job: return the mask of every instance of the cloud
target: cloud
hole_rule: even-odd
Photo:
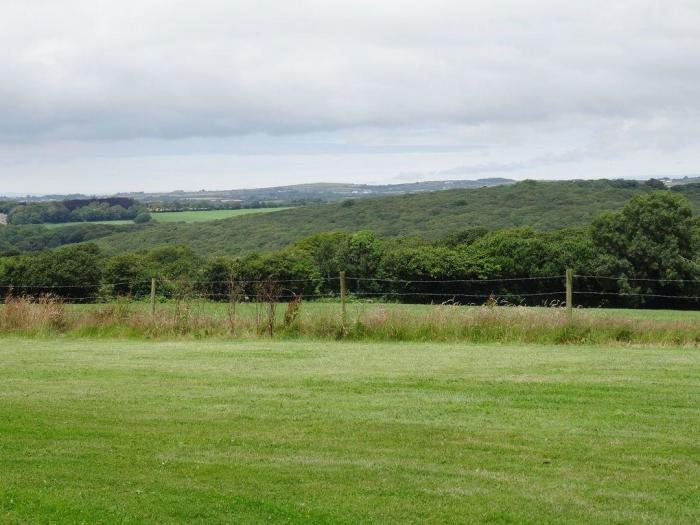
[[[549,0],[300,0],[293,2],[262,0],[61,0],[3,1],[0,34],[0,191],[102,192],[128,189],[221,188],[317,181],[387,182],[395,178],[471,178],[500,175],[518,178],[550,178],[635,176],[697,172],[700,161],[700,8],[698,0],[636,0],[569,2]]]
[[[232,136],[256,133],[279,135],[349,129],[357,127],[404,128],[423,126],[532,123],[572,116],[610,119],[695,118],[700,111],[700,6],[696,1],[660,2],[648,0],[611,2],[493,1],[310,1],[290,2],[201,0],[197,2],[153,0],[126,1],[67,0],[5,3],[0,26],[0,134],[6,140],[176,138],[200,136]]]

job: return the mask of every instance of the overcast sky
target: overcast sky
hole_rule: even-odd
[[[355,0],[351,1],[121,0],[0,0],[0,193],[104,193],[133,190],[222,189],[322,181],[386,183],[420,180],[501,176],[520,179],[676,176],[700,172],[700,0],[588,0],[581,2],[508,0]]]

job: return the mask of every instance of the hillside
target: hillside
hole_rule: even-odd
[[[337,230],[354,231],[368,228],[383,236],[417,236],[433,238],[474,226],[482,226],[492,229],[527,226],[543,230],[550,230],[587,223],[601,212],[618,209],[636,193],[654,191],[647,185],[630,181],[598,181],[521,182],[517,184],[475,189],[461,189],[348,201],[297,208],[264,215],[253,215],[198,224],[149,224],[136,232],[111,234],[96,241],[108,253],[136,250],[167,244],[189,244],[199,253],[211,255],[235,255],[278,248],[317,232]],[[688,195],[696,210],[700,210],[700,185],[684,185],[673,190]]]
[[[376,197],[460,188],[477,188],[515,183],[515,180],[500,178],[489,178],[472,180],[424,181],[418,182],[380,185],[342,183],[313,183],[273,187],[231,190],[186,192],[180,191],[157,193],[124,193],[118,195],[139,200],[143,202],[200,201],[220,202],[239,201],[245,206],[257,202],[276,203],[281,204],[299,202],[331,202],[346,199],[372,196]]]
[[[287,203],[302,201],[330,202],[339,200],[369,196],[384,196],[459,188],[477,188],[516,183],[511,179],[495,177],[472,180],[439,180],[389,184],[314,183],[243,189],[218,190],[148,192],[121,192],[111,196],[111,198],[128,198],[148,203],[161,202],[166,203],[176,201],[186,202],[191,201],[201,201],[222,202],[239,201],[246,206],[256,202]],[[43,202],[82,199],[92,200],[96,197],[81,194],[59,195],[34,195],[0,194],[0,200],[12,200],[26,202]]]

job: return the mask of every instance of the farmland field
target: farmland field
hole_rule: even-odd
[[[200,222],[223,219],[246,215],[267,213],[289,209],[284,207],[278,207],[274,208],[255,208],[232,210],[212,210],[194,211],[172,212],[162,212],[152,213],[153,219],[158,222]]]
[[[187,223],[211,221],[246,215],[274,212],[289,209],[284,207],[276,207],[274,208],[258,208],[231,210],[210,210],[194,211],[172,212],[155,212],[151,214],[154,222],[185,222]],[[52,228],[84,224],[110,224],[114,225],[127,224],[133,224],[133,221],[127,220],[115,220],[111,221],[96,221],[80,222],[58,223],[46,223],[43,225]]]
[[[42,225],[48,228],[58,228],[66,226],[71,226],[89,224],[100,224],[117,225],[134,224],[133,220],[113,220],[111,221],[91,221],[75,222],[53,223],[43,223]]]
[[[700,448],[696,439],[700,420],[700,351],[688,348],[419,344],[372,344],[317,342],[161,342],[0,338],[0,523],[52,522],[275,522],[356,523],[360,522],[657,523],[691,523],[700,521]]]
[[[419,305],[368,302],[350,302],[344,317],[340,302],[306,302],[302,304],[220,303],[195,298],[157,302],[152,314],[149,302],[123,300],[89,304],[64,304],[52,300],[34,302],[18,297],[0,305],[0,334],[43,337],[53,336],[176,340],[186,338],[229,340],[248,340],[273,337],[284,340],[331,340],[390,342],[441,342],[521,344],[631,344],[697,347],[700,343],[700,311],[608,309],[576,309],[571,317],[566,309],[558,307]]]
[[[696,321],[700,323],[700,310],[669,310],[647,309],[605,308],[577,308],[574,312],[575,318],[593,318],[597,319],[665,321],[691,322]],[[440,309],[439,306],[427,304],[408,304],[372,301],[350,301],[347,308],[351,319],[361,314],[382,311],[404,314],[408,316],[423,316]],[[341,308],[339,300],[304,301],[301,314],[316,317],[334,312],[339,313]],[[191,303],[195,310],[204,314],[219,316],[226,316],[228,306],[226,302],[199,300]],[[245,303],[237,305],[239,315],[245,317],[254,316],[257,309],[255,303]],[[105,305],[99,304],[83,304],[67,305],[72,311],[79,312],[93,310]],[[554,308],[533,306],[524,308],[531,313],[544,313],[561,310],[561,308]],[[148,311],[150,307],[147,301],[132,301],[131,306],[134,310]],[[452,308],[465,312],[483,310],[483,306],[465,306]],[[159,311],[170,311],[174,307],[172,302],[158,303]],[[286,304],[278,304],[277,317],[281,320],[284,314]],[[499,309],[505,312],[513,309],[507,306]]]

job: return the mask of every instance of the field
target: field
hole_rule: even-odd
[[[679,322],[700,323],[700,310],[675,310],[608,308],[576,308],[574,312],[574,319],[594,319],[662,322]],[[443,307],[439,305],[421,304],[410,304],[364,301],[348,301],[347,306],[348,317],[351,321],[365,315],[375,315],[379,312],[386,312],[393,315],[406,316],[415,319],[433,314],[439,311],[479,312],[484,310],[484,306],[471,306]],[[339,314],[341,310],[340,300],[329,300],[307,301],[302,304],[301,314],[314,319],[335,313]],[[190,307],[195,312],[216,317],[226,317],[229,306],[226,302],[202,301],[195,300],[190,303]],[[563,312],[563,308],[537,307],[526,307],[522,308],[500,307],[495,311],[506,312],[513,310],[530,312],[534,315],[557,315]],[[237,304],[238,314],[244,318],[252,318],[256,312],[256,305],[252,303]],[[73,312],[80,313],[103,308],[104,303],[67,305]],[[130,308],[135,311],[146,312],[150,311],[150,304],[145,300],[132,302]],[[173,301],[157,303],[157,312],[171,313],[175,306]],[[279,304],[276,313],[277,320],[281,322],[285,312],[286,304]]]
[[[626,347],[320,343],[308,342],[154,342],[1,338],[0,343],[0,474],[0,521],[4,523],[226,522],[403,523],[697,523],[700,519],[700,448],[697,441],[700,416],[700,353],[697,349]]]
[[[700,344],[700,311],[576,309],[571,318],[564,308],[556,307],[417,305],[382,303],[349,303],[344,318],[339,302],[316,302],[280,304],[254,303],[228,304],[195,299],[157,303],[153,315],[148,302],[124,300],[93,304],[65,304],[50,298],[36,302],[21,298],[10,298],[0,308],[0,334],[43,337],[57,336],[172,340],[187,339],[251,340],[256,339],[403,342],[439,342],[533,344],[621,344],[683,346],[696,349]]]
[[[53,229],[68,226],[84,225],[88,224],[92,225],[97,224],[118,225],[133,224],[135,223],[131,220],[114,220],[110,221],[93,221],[75,222],[53,223],[43,223],[42,226]]]
[[[275,208],[256,208],[233,210],[214,210],[194,211],[172,212],[160,212],[152,214],[153,219],[158,222],[185,222],[187,223],[217,220],[246,215],[274,212],[289,209],[284,207],[277,207]]]
[[[172,212],[162,212],[152,213],[153,222],[183,222],[187,223],[211,221],[246,215],[267,213],[289,209],[284,207],[277,207],[275,208],[258,208],[231,210],[210,210],[194,211]],[[52,228],[85,224],[109,224],[113,225],[128,224],[133,224],[133,221],[127,220],[115,220],[113,221],[101,221],[58,223],[46,223],[43,225]]]

